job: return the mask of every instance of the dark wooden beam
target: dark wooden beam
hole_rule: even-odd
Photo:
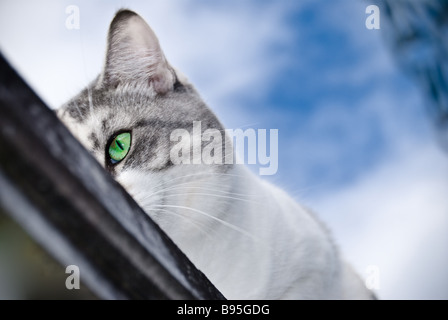
[[[30,88],[0,54],[0,206],[45,248],[64,265],[77,265],[80,269],[81,280],[102,299],[225,299],[222,295],[148,216],[124,190],[79,143],[46,105]]]

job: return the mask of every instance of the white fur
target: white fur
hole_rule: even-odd
[[[193,172],[188,165],[175,167],[169,174],[153,174],[146,176],[140,171],[126,171],[117,178],[137,201],[155,220],[192,261],[218,288],[228,299],[366,299],[372,297],[356,274],[341,260],[335,247],[321,224],[308,212],[294,201],[283,191],[259,179],[241,165],[236,165],[232,171],[222,174],[198,170]],[[228,204],[227,210],[221,211],[224,201]]]
[[[131,169],[121,171],[116,178],[142,207],[160,226],[190,259],[228,299],[371,299],[372,296],[356,273],[342,260],[328,233],[320,222],[309,212],[288,196],[285,192],[254,175],[243,165],[235,165],[225,173],[215,172],[214,166],[200,165],[177,165],[166,171],[154,172]],[[64,121],[88,150],[93,148],[86,137],[92,128],[98,128],[96,117],[88,117],[81,126],[67,117]],[[94,156],[104,165],[102,152],[94,152]]]

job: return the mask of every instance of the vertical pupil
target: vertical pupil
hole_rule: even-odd
[[[116,140],[116,145],[123,151],[124,151],[124,147],[123,143],[118,140]]]

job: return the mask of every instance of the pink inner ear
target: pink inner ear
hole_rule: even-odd
[[[149,82],[152,83],[154,91],[155,91],[160,94],[164,94],[168,92],[171,88],[174,82],[173,76],[171,72],[170,73],[169,68],[170,67],[167,66],[158,68],[157,72],[149,79]]]

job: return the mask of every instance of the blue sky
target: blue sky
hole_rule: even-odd
[[[448,298],[448,275],[443,267],[448,261],[448,200],[445,195],[448,188],[448,160],[435,142],[435,137],[418,87],[398,69],[384,38],[389,31],[382,19],[380,30],[367,30],[365,26],[365,9],[371,2],[346,0],[260,1],[108,1],[43,1],[38,4],[32,1],[19,0],[12,3],[0,3],[0,48],[48,104],[55,108],[83,88],[102,68],[107,29],[115,11],[122,7],[133,9],[142,15],[156,32],[170,62],[185,73],[196,86],[206,101],[228,128],[279,128],[279,172],[271,177],[265,177],[285,189],[298,200],[315,210],[324,222],[328,224],[346,257],[362,275],[370,264],[378,266],[381,273],[381,287],[377,291],[381,298]],[[66,30],[65,25],[65,7],[72,4],[80,6],[80,30]]]

